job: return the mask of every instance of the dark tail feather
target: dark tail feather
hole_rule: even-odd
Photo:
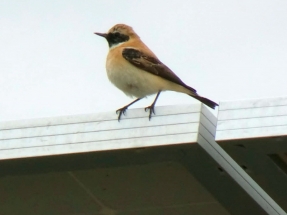
[[[209,107],[213,109],[215,109],[216,106],[218,106],[218,104],[206,98],[199,96],[195,95],[197,96],[191,95],[189,95],[200,101]]]

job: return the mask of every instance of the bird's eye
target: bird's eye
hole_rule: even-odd
[[[119,32],[115,32],[114,34],[117,38],[118,36],[119,38],[120,34]]]

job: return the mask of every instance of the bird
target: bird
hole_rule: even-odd
[[[150,95],[157,94],[152,104],[144,109],[145,111],[149,111],[149,120],[151,120],[152,114],[155,114],[155,104],[161,92],[166,91],[173,91],[186,94],[198,100],[214,110],[218,104],[207,98],[200,96],[195,89],[185,84],[174,72],[158,59],[158,58],[142,41],[137,33],[133,29],[133,28],[125,24],[116,24],[106,33],[95,32],[95,34],[104,38],[107,40],[109,47],[109,51],[106,60],[106,70],[109,80],[118,88],[128,96],[137,98],[135,100],[119,109],[115,112],[118,114],[118,121],[120,121],[122,116],[125,114],[128,107],[140,100]]]

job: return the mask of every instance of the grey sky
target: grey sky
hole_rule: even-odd
[[[287,0],[251,0],[234,1],[226,0],[216,1],[212,0],[198,1],[193,0],[169,1],[148,0],[144,1],[117,1],[111,0],[99,1],[91,0],[79,1],[73,0],[49,1],[24,0],[0,1],[0,120],[32,118],[108,111],[116,109],[132,101],[108,81],[105,71],[105,60],[108,49],[107,41],[92,32],[105,32],[116,23],[124,23],[132,26],[146,44],[156,53],[160,60],[170,67],[185,83],[198,90],[199,94],[218,102],[226,100],[233,100],[268,97],[287,96]],[[158,105],[188,104],[198,102],[186,95],[165,91],[158,100]],[[154,97],[150,97],[131,107],[144,107],[150,104]]]

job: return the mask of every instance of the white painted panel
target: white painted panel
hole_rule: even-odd
[[[266,137],[287,135],[287,97],[281,97],[279,98],[273,98],[250,100],[241,101],[225,102],[220,103],[217,126],[216,135],[216,140],[241,139],[253,138],[260,137]]]
[[[118,129],[125,129],[133,127],[134,128],[141,127],[139,128],[147,127],[165,125],[179,124],[186,123],[199,122],[200,113],[181,113],[183,114],[171,115],[159,116],[153,117],[150,122],[147,118],[133,118],[128,120],[124,120],[119,123],[117,120],[110,120],[96,121],[82,122],[70,124],[55,125],[35,127],[14,129],[8,129],[0,131],[0,141],[6,139],[18,138],[31,137],[36,137],[52,135],[70,134],[77,133],[97,131],[113,130]]]
[[[101,121],[112,120],[117,122],[117,116],[115,112],[108,112],[93,114],[76,115],[70,116],[64,116],[47,118],[35,119],[31,119],[15,121],[0,122],[0,130],[7,129],[23,128],[28,127],[46,126],[66,124],[85,122]],[[156,116],[152,116],[154,117],[168,115],[177,115],[183,113],[195,113],[200,112],[201,108],[201,104],[194,104],[192,105],[186,105],[162,106],[158,106],[155,108]],[[128,109],[125,116],[122,117],[121,123],[127,120],[134,118],[145,118],[148,122],[148,112],[144,112],[144,108],[139,108],[135,109]]]
[[[115,150],[123,149],[136,148],[148,147],[165,145],[184,144],[189,143],[191,144],[197,142],[197,133],[187,133],[183,134],[178,134],[159,136],[147,137],[131,138],[124,140],[120,139],[116,139],[107,141],[103,141],[82,143],[77,143],[64,145],[60,145],[40,146],[27,148],[27,147],[4,150],[0,150],[0,159],[6,159],[19,158],[40,156],[53,155],[65,154],[72,153],[79,153],[96,151]]]
[[[287,115],[285,116],[274,116],[270,117],[254,118],[242,119],[226,120],[222,121],[218,121],[217,126],[217,131],[221,131],[234,129],[249,128],[254,128],[270,126],[280,126],[287,125]]]
[[[233,119],[254,118],[258,118],[274,116],[286,116],[287,114],[287,104],[286,106],[282,106],[266,107],[259,108],[241,109],[227,110],[223,111],[219,111],[218,117],[218,121],[228,120]]]
[[[275,98],[266,98],[256,99],[244,100],[230,101],[226,101],[220,102],[219,109],[219,111],[234,109],[243,109],[248,108],[246,109],[252,108],[276,106],[286,106],[287,104],[287,97],[279,97]]]
[[[200,125],[206,128],[209,133],[214,137],[215,136],[216,128],[210,121],[209,118],[207,118],[202,112],[200,120]]]
[[[216,140],[219,141],[223,140],[240,139],[254,138],[265,137],[282,136],[286,136],[287,134],[287,125],[283,126],[277,126],[261,127],[257,128],[241,129],[228,130],[218,131],[216,133]]]
[[[134,109],[128,110],[127,115],[118,123],[117,116],[114,112],[94,114],[79,115],[17,121],[4,122],[0,123],[0,159],[5,159],[30,156],[38,156],[96,151],[143,147],[196,142],[198,135],[198,128],[201,123],[212,135],[215,132],[216,118],[205,106],[198,104],[196,105],[156,107],[156,114],[149,122],[148,115],[143,109]]]
[[[108,130],[89,132],[75,133],[63,135],[55,135],[35,137],[23,138],[14,139],[2,140],[0,145],[0,149],[16,148],[23,147],[29,147],[43,145],[73,144],[79,142],[103,141],[107,141],[117,139],[121,139],[134,138],[164,135],[175,134],[188,133],[196,133],[198,130],[198,123],[191,123],[189,124],[185,124],[165,125],[154,127],[143,127],[124,129],[120,129]]]
[[[210,111],[211,109],[206,107],[206,106],[202,104],[201,114],[202,113],[205,117],[206,115],[206,117],[211,123],[212,124],[216,127],[217,123],[217,117]]]

